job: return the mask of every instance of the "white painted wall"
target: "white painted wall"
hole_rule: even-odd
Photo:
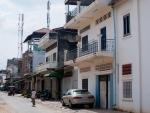
[[[139,27],[140,33],[139,31],[139,36],[141,40],[140,43],[141,41],[141,68],[140,66],[141,70],[141,74],[142,88],[141,90],[142,94],[142,107],[143,113],[150,113],[150,89],[149,91],[150,83],[149,81],[150,77],[149,75],[150,71],[149,67],[150,61],[150,51],[149,53],[150,47],[150,43],[149,45],[150,39],[150,28],[149,30],[150,22],[150,11],[149,13],[150,9],[150,0],[138,0],[139,2],[139,17],[140,17],[139,19],[140,23]]]
[[[140,111],[140,83],[139,85],[140,81],[139,65],[139,43],[138,28],[137,9],[137,0],[128,0],[128,1],[119,6],[115,9],[116,11],[116,18],[117,38],[116,36],[117,40],[117,62],[119,66],[118,76],[119,78],[119,85],[118,83],[119,89],[119,108],[124,110],[139,113]],[[131,99],[127,99],[123,98],[123,81],[127,81],[125,80],[132,80],[132,97]],[[127,36],[128,37],[123,37],[123,16],[129,13],[130,13],[130,19],[131,35]],[[131,63],[132,65],[132,73],[131,75],[123,76],[122,73],[122,65],[124,64],[128,64]]]
[[[113,26],[113,20],[112,16],[104,21],[96,25],[95,22],[97,21],[95,20],[109,12],[110,11],[112,10],[107,10],[109,11],[104,11],[98,14],[96,18],[92,19],[90,23],[89,22],[90,26],[90,29],[86,31],[81,34],[78,34],[82,37],[81,38],[87,35],[88,35],[88,39],[90,43],[91,41],[96,40],[100,40],[100,29],[104,27],[106,27],[106,31],[107,35],[106,33],[107,39],[114,39],[113,35],[114,37]],[[80,44],[82,48],[82,40],[80,43]],[[84,27],[86,27],[85,25]],[[80,28],[79,30],[81,30]]]
[[[96,92],[95,93],[96,86],[96,77],[94,69],[93,68],[95,67],[91,67],[91,71],[86,72],[82,73],[80,73],[80,75],[78,77],[78,85],[79,89],[82,89],[82,79],[88,79],[88,88],[89,92],[91,92],[95,97],[96,95],[95,96]]]
[[[66,93],[69,89],[77,89],[78,87],[78,68],[76,67],[74,67],[72,74],[72,76],[70,77],[64,77],[62,80],[62,85],[61,83],[62,89],[62,95]]]

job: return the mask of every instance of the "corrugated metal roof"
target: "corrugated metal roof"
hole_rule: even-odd
[[[44,36],[49,30],[47,28],[44,28],[37,30],[33,32],[33,33],[26,37],[27,38],[23,41],[26,42],[34,38],[40,38]]]

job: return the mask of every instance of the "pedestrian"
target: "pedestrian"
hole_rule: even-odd
[[[32,103],[32,106],[35,107],[35,100],[36,96],[36,92],[33,88],[31,96]]]

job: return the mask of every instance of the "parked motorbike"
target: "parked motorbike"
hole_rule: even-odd
[[[47,90],[43,90],[45,91],[42,91],[41,95],[41,99],[42,101],[47,100],[49,100],[51,97],[50,92]]]

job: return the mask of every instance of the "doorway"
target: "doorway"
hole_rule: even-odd
[[[43,79],[41,82],[41,90],[44,91],[45,87],[45,81]]]
[[[99,92],[100,91],[99,95],[100,93],[100,101],[99,99],[100,103],[100,108],[104,109],[108,109],[108,92],[109,94],[108,89],[108,80],[109,82],[108,77],[110,76],[106,75],[104,76],[100,76],[99,79],[100,83],[99,81],[100,88]]]

